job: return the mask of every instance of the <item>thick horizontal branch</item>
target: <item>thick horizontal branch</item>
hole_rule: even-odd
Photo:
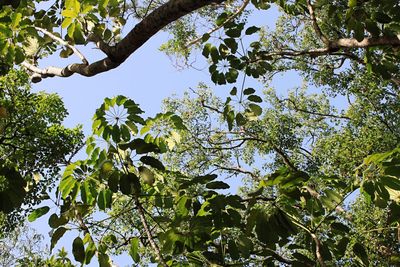
[[[278,51],[273,51],[265,52],[261,54],[262,57],[255,60],[257,61],[265,59],[269,57],[286,56],[295,57],[304,55],[312,57],[316,57],[330,55],[334,55],[343,56],[357,61],[360,63],[358,58],[357,58],[352,54],[348,52],[347,53],[348,49],[361,48],[366,48],[380,46],[391,46],[393,47],[400,46],[400,39],[397,37],[393,37],[384,36],[377,38],[367,37],[360,41],[353,38],[343,38],[329,41],[329,47],[312,49],[304,50],[298,50],[290,49]],[[337,52],[341,49],[345,49],[345,52]]]
[[[330,47],[331,49],[340,48],[365,48],[379,46],[400,46],[400,40],[398,36],[383,36],[377,38],[367,37],[360,41],[355,40],[357,39],[351,38],[343,38],[336,40],[330,42]]]
[[[92,35],[89,41],[94,41],[107,55],[107,57],[103,59],[88,65],[84,64],[71,64],[64,68],[50,67],[45,69],[31,68],[28,69],[39,74],[45,73],[44,77],[56,76],[63,77],[68,77],[76,73],[85,76],[93,76],[100,73],[108,71],[117,67],[121,64],[133,53],[144,44],[153,36],[167,25],[192,12],[205,6],[213,4],[220,4],[226,0],[204,0],[200,1],[186,0],[171,0],[156,9],[137,24],[134,27],[121,41],[114,46],[107,47],[99,40],[93,39]]]

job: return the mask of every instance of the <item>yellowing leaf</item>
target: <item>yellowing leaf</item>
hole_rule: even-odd
[[[357,6],[357,0],[349,0],[348,2],[348,6],[349,8],[353,8]]]

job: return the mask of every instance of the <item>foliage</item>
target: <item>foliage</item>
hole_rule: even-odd
[[[8,214],[10,224],[15,223],[23,215],[22,210],[30,210],[30,208],[48,197],[48,193],[54,186],[61,164],[68,164],[68,156],[77,152],[81,145],[82,135],[80,127],[73,129],[68,129],[61,125],[67,113],[61,100],[57,95],[44,93],[31,93],[29,88],[28,77],[24,72],[12,71],[6,76],[0,77],[0,109],[1,115],[0,122],[1,188],[0,196],[1,200],[1,206],[0,211]]]
[[[67,77],[75,73],[91,76],[116,67],[166,24],[173,37],[161,48],[168,54],[182,56],[187,63],[198,47],[207,62],[210,79],[214,84],[227,86],[230,94],[225,99],[216,97],[204,84],[192,95],[166,100],[165,111],[145,120],[140,108],[134,101],[123,96],[107,98],[94,115],[92,133],[86,143],[87,159],[67,163],[57,190],[57,211],[49,216],[52,249],[65,233],[80,230],[71,245],[73,258],[82,265],[89,264],[96,254],[100,266],[111,266],[113,254],[128,253],[139,266],[155,261],[162,266],[270,266],[280,265],[301,266],[395,266],[399,264],[398,233],[400,216],[399,147],[398,54],[400,13],[397,1],[356,0],[236,1],[135,1],[128,4],[124,1],[67,0],[50,3],[49,10],[37,10],[39,1],[22,1],[2,8],[2,57],[4,73],[16,63],[31,71],[33,81],[53,76]],[[57,45],[63,46],[60,57],[78,56],[82,62],[59,69],[55,68],[38,69],[35,61],[57,51]],[[295,71],[304,84],[285,93],[277,92],[272,87],[276,74]],[[252,12],[264,14],[272,6],[279,8],[280,16],[274,29],[248,23]],[[76,47],[94,42],[107,58],[90,64]],[[36,151],[22,166],[48,169],[54,162]],[[131,12],[138,23],[124,38],[120,34]],[[41,206],[27,217],[32,221],[48,213],[50,206]],[[54,115],[58,124],[66,113],[58,101]],[[16,144],[34,145],[33,140],[17,140]],[[69,262],[62,254],[49,260]],[[345,104],[334,106],[335,98],[344,100]],[[254,80],[260,81],[265,90],[253,85]],[[358,194],[357,200],[348,205],[349,198]],[[10,107],[0,111],[6,119]],[[60,27],[67,30],[61,35],[56,31]],[[21,119],[30,117],[21,110]],[[12,169],[0,169],[7,173],[16,172]],[[60,153],[71,152],[70,145]],[[199,34],[208,26],[212,29]]]
[[[0,266],[17,266],[24,258],[31,260],[39,255],[43,256],[47,254],[45,250],[42,246],[43,237],[34,230],[27,225],[24,224],[7,233],[7,236],[3,232],[0,238],[0,256]]]

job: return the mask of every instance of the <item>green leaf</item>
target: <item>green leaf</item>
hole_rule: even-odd
[[[119,173],[115,171],[109,176],[108,181],[108,185],[111,191],[115,193],[118,192],[119,186]]]
[[[18,27],[20,23],[22,18],[22,14],[18,12],[14,12],[13,14],[12,12],[11,18],[11,22],[10,27],[13,31],[14,30]]]
[[[180,217],[184,217],[188,216],[189,212],[189,209],[191,205],[191,199],[185,196],[181,196],[178,200],[177,203],[176,208],[176,214],[180,216]]]
[[[95,254],[97,250],[95,244],[90,240],[88,245],[86,249],[85,258],[85,264],[88,265],[91,261],[91,260]]]
[[[238,44],[234,38],[225,38],[224,41],[225,45],[230,49],[232,54],[235,54],[236,53],[238,48]]]
[[[255,26],[250,26],[252,27],[247,28],[245,32],[246,35],[250,35],[255,33],[260,30],[260,28]]]
[[[50,209],[48,206],[44,206],[34,210],[28,217],[28,221],[31,222],[35,221],[38,218],[46,214],[47,214]]]
[[[148,165],[159,170],[164,171],[165,169],[164,165],[157,159],[153,157],[149,156],[142,156],[140,159],[140,161],[147,165]]]
[[[160,152],[160,148],[156,145],[151,143],[148,143],[143,140],[138,138],[139,139],[135,139],[128,143],[120,144],[119,147],[120,149],[125,150],[129,148],[129,149],[134,150],[139,154],[145,154],[151,152],[159,153]]]
[[[329,189],[328,188],[325,192],[325,196],[322,196],[320,199],[324,205],[325,206],[329,209],[334,209],[339,202],[340,204],[341,199],[342,199],[341,195],[334,191]]]
[[[213,62],[213,63],[217,63],[221,58],[219,54],[218,49],[214,46],[213,45],[210,49],[210,55]]]
[[[348,6],[349,8],[353,8],[357,6],[357,0],[348,0]]]
[[[231,130],[232,130],[233,127],[233,123],[235,119],[235,114],[233,110],[231,110],[227,113],[226,120],[228,125],[228,129]]]
[[[239,250],[242,255],[242,257],[246,259],[250,257],[250,253],[253,249],[253,244],[251,240],[247,237],[243,235],[237,239],[237,245]]]
[[[97,203],[100,210],[106,210],[106,208],[111,208],[112,200],[112,192],[108,189],[105,189],[101,190],[98,196],[98,198]]]
[[[48,223],[51,228],[56,228],[69,222],[68,218],[65,215],[60,217],[56,216],[58,215],[54,213],[49,218]]]
[[[14,58],[15,64],[19,64],[23,62],[25,60],[25,56],[22,49],[20,47],[16,47],[15,51],[15,55]]]
[[[240,256],[239,254],[239,250],[234,240],[230,239],[228,242],[228,249],[229,253],[233,260],[238,260]]]
[[[113,267],[113,264],[112,266],[111,261],[109,257],[109,256],[103,253],[99,253],[98,256],[99,263],[99,267]]]
[[[237,88],[235,87],[234,86],[230,92],[230,96],[231,94],[233,96],[237,94]]]
[[[259,106],[255,104],[249,104],[249,106],[250,110],[255,114],[253,115],[260,116],[262,113],[262,108]]]
[[[153,172],[149,169],[144,166],[140,166],[138,169],[139,171],[139,175],[141,179],[142,179],[144,183],[149,185],[152,186],[154,184],[155,180],[155,178]]]
[[[350,240],[346,237],[342,237],[336,244],[336,248],[337,252],[336,254],[339,258],[343,257],[345,253]]]
[[[331,224],[331,228],[334,230],[341,232],[345,234],[348,234],[350,232],[350,228],[342,223],[338,222],[335,222]]]
[[[63,178],[60,183],[59,188],[60,191],[63,199],[64,199],[70,194],[72,190],[75,186],[77,182],[72,176],[67,176]]]
[[[206,184],[206,188],[211,189],[227,189],[231,187],[227,184],[221,181],[214,181]]]
[[[358,258],[362,261],[364,265],[369,266],[368,254],[367,253],[363,245],[359,243],[355,243],[353,246],[353,251]]]
[[[51,236],[51,245],[50,249],[52,250],[59,240],[64,234],[68,229],[64,227],[59,227],[61,228],[56,229]]]
[[[203,44],[204,42],[208,41],[209,37],[210,39],[210,34],[206,33],[204,35],[203,33],[202,40]]]
[[[139,240],[136,236],[135,238],[132,238],[130,244],[129,254],[136,263],[138,263],[140,260],[140,256],[138,251],[139,249]]]
[[[226,80],[228,83],[232,83],[236,82],[237,78],[239,74],[239,73],[236,69],[232,68],[229,68],[229,70],[225,75]]]
[[[97,196],[97,191],[96,184],[90,181],[90,180],[86,180],[82,183],[81,190],[81,199],[83,203],[90,205],[92,205],[95,200]]]
[[[225,31],[226,35],[232,38],[239,38],[241,35],[242,29],[238,27],[234,27],[236,28],[229,28],[229,29]]]
[[[85,251],[83,242],[81,238],[80,237],[76,237],[73,242],[72,245],[72,252],[75,260],[81,263],[84,263],[85,261]]]
[[[247,119],[244,117],[242,113],[238,113],[237,115],[236,113],[236,122],[237,126],[241,126],[246,124],[247,123]]]
[[[262,102],[262,98],[256,95],[250,95],[249,97],[248,95],[248,100],[252,101],[253,102],[260,103]]]
[[[209,57],[212,45],[213,44],[207,43],[206,46],[205,44],[202,52],[202,55],[207,58]]]
[[[397,191],[400,191],[400,179],[392,176],[383,176],[382,175],[381,180],[384,186],[386,186]]]
[[[217,17],[216,22],[215,22],[217,26],[221,26],[225,21],[228,17],[227,13],[225,12],[222,13]]]
[[[251,88],[246,88],[245,90],[244,88],[243,94],[246,95],[250,95],[254,93],[255,93],[255,89]]]
[[[119,186],[122,193],[126,195],[136,194],[140,192],[140,184],[139,179],[135,174],[131,173],[127,174],[125,174],[120,177]]]

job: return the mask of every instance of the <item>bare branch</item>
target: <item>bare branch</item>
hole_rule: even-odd
[[[307,5],[311,20],[312,20],[312,24],[315,31],[318,36],[327,47],[329,47],[329,43],[330,43],[329,39],[323,34],[317,22],[312,4],[311,5],[311,0],[307,0]]]
[[[185,0],[170,0],[153,11],[141,21],[133,27],[133,29],[118,43],[114,46],[109,47],[90,36],[90,41],[96,42],[100,49],[107,54],[107,57],[91,64],[71,64],[63,68],[51,67],[44,69],[40,69],[33,66],[29,66],[29,70],[33,71],[42,76],[42,78],[55,76],[64,77],[68,77],[76,73],[88,77],[96,75],[100,73],[108,71],[117,67],[123,63],[127,58],[158,32],[167,25],[192,12],[205,6],[215,4],[219,4],[227,0],[205,0],[201,1]]]
[[[155,242],[152,235],[146,219],[145,216],[144,208],[143,207],[140,202],[138,197],[134,197],[136,198],[135,201],[136,203],[139,216],[145,232],[147,236],[151,246],[154,250],[156,254],[158,259],[160,262],[162,266],[167,267],[169,267],[168,266],[164,259],[158,246]]]
[[[259,176],[252,172],[239,167],[227,166],[217,165],[219,164],[214,164],[214,166],[220,169],[228,171],[237,172],[250,175],[253,178],[257,180],[260,180],[260,178]]]
[[[89,63],[88,61],[82,53],[74,46],[70,44],[66,41],[61,38],[50,32],[45,29],[38,27],[33,27],[37,30],[48,36],[55,41],[58,42],[64,46],[70,48],[77,57],[81,60],[83,64],[88,65]]]
[[[325,117],[329,117],[339,119],[343,119],[350,120],[351,118],[347,116],[331,114],[327,113],[322,113],[308,110],[300,108],[297,105],[294,100],[288,99],[284,99],[281,101],[286,101],[290,102],[293,106],[294,110],[305,113],[318,116]]]
[[[326,267],[326,265],[323,258],[321,250],[322,250],[322,246],[321,242],[316,235],[317,234],[311,233],[311,237],[312,237],[315,243],[316,247],[316,252],[315,250],[316,256],[318,261],[321,266],[322,267]]]

